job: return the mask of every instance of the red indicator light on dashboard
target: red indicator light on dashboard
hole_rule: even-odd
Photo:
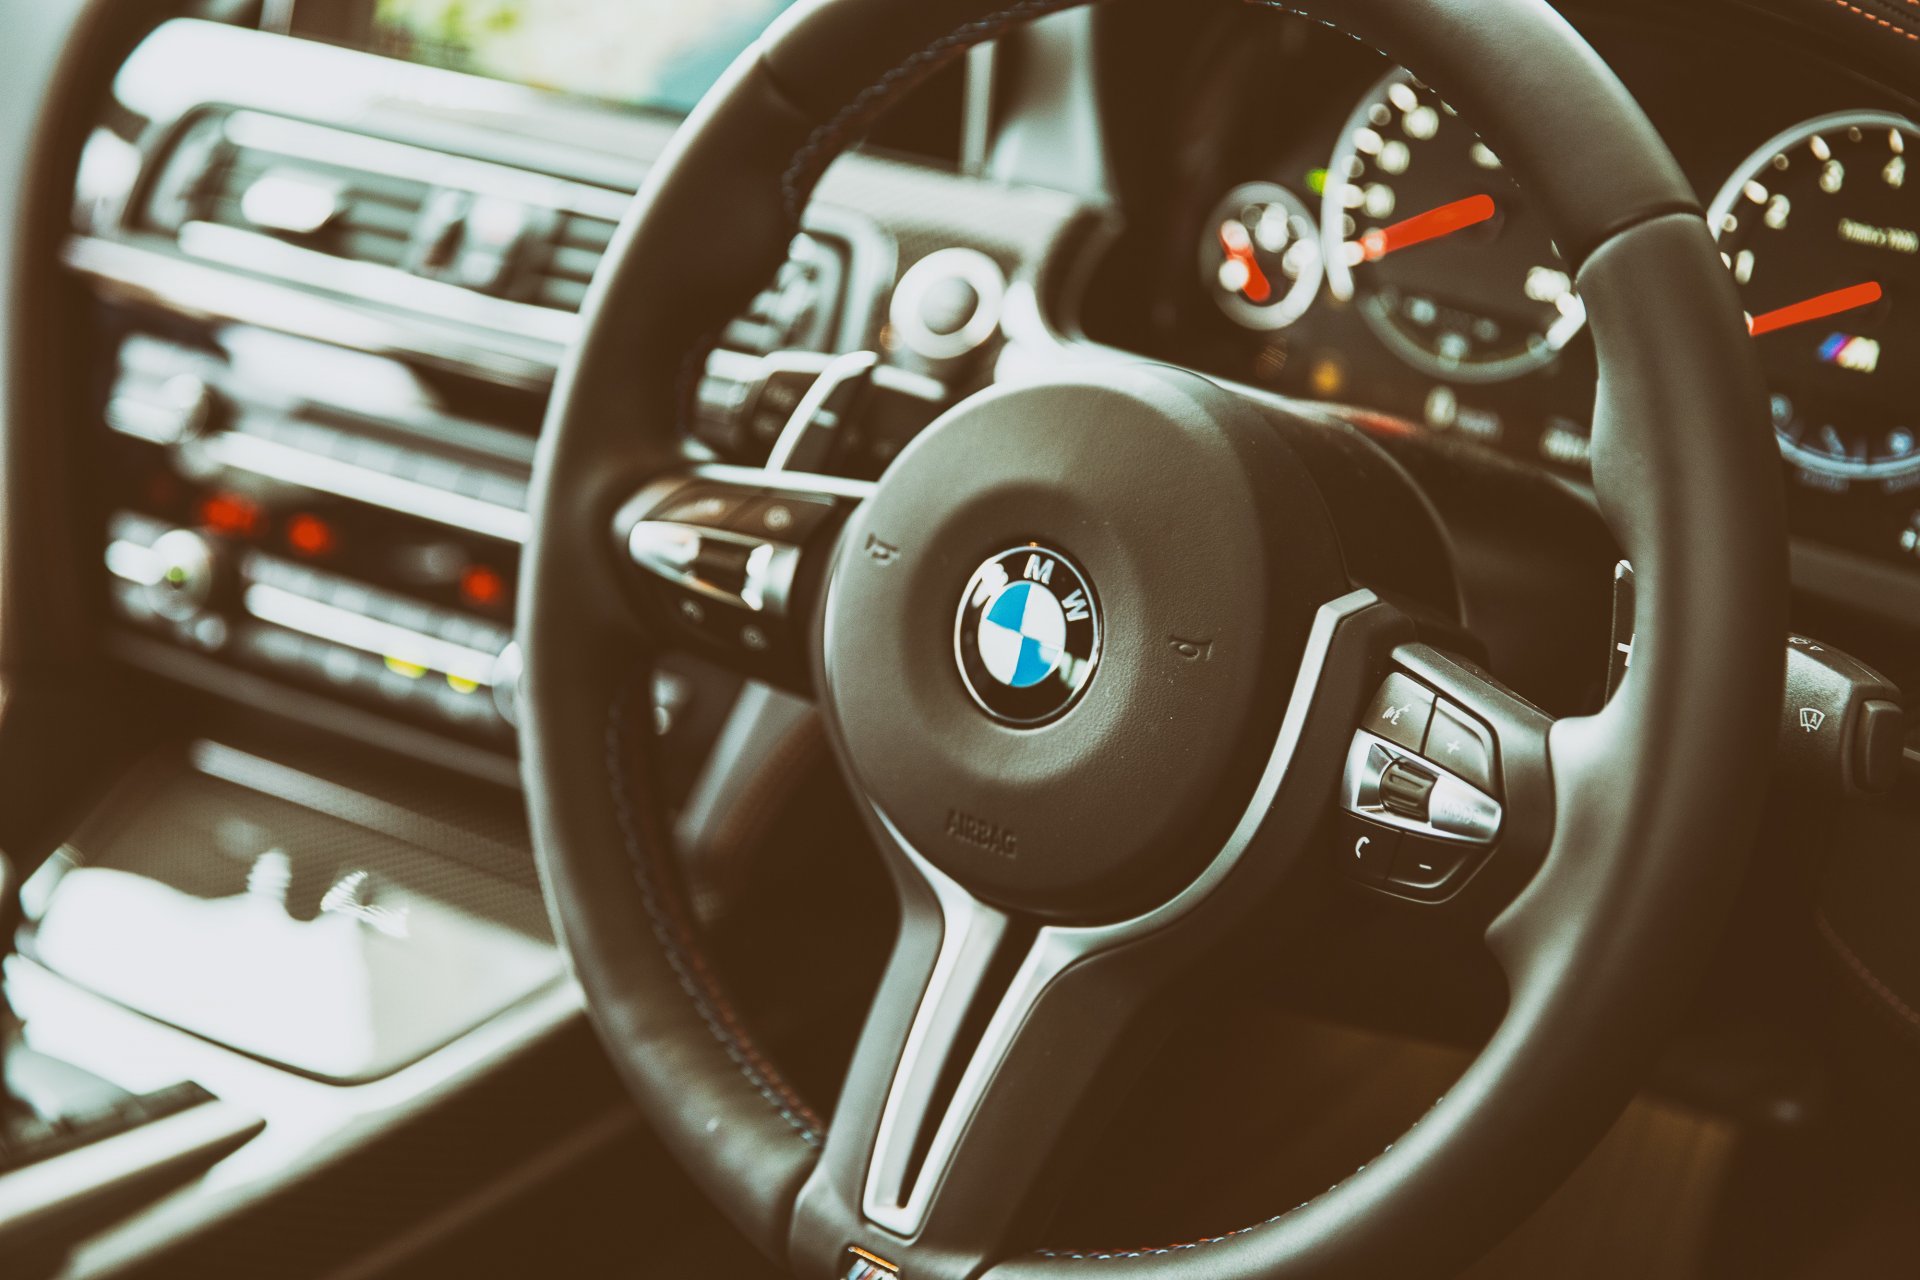
[[[467,567],[462,573],[459,586],[461,596],[469,603],[478,606],[492,606],[504,599],[506,588],[504,578],[496,570],[484,565],[474,564]]]
[[[264,515],[258,504],[241,495],[232,493],[218,493],[204,499],[200,507],[200,520],[209,530],[228,537],[247,538],[256,536],[264,527]]]
[[[337,545],[337,537],[333,528],[328,522],[310,514],[302,513],[291,518],[286,525],[286,538],[290,547],[301,555],[314,558],[323,557],[331,553]]]

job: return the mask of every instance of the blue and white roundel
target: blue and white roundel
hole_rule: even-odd
[[[981,661],[992,678],[1014,689],[1026,689],[1038,684],[1054,673],[1065,655],[1066,619],[1063,608],[1050,592],[1028,581],[1018,581],[1000,590],[989,602],[978,625],[978,642]]]
[[[963,594],[955,631],[955,651],[963,682],[977,704],[998,720],[1024,727],[1035,727],[1062,716],[1086,688],[1098,660],[1101,623],[1091,585],[1078,567],[1058,552],[1030,542],[992,557],[976,570]]]

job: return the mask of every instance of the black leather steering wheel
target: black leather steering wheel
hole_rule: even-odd
[[[1782,679],[1787,569],[1777,462],[1740,306],[1686,181],[1626,90],[1545,0],[1324,0],[1314,14],[1364,36],[1436,85],[1527,184],[1577,277],[1601,360],[1592,460],[1602,512],[1637,569],[1637,638],[1629,677],[1600,714],[1553,723],[1447,649],[1392,592],[1439,540],[1398,513],[1423,507],[1402,474],[1314,409],[1257,407],[1195,376],[1140,365],[985,392],[946,413],[873,485],[694,462],[678,426],[710,339],[781,263],[815,178],[895,98],[959,51],[1068,0],[819,0],[794,9],[725,76],[678,133],[617,235],[554,399],[538,462],[520,637],[526,656],[524,766],[546,891],[599,1030],[665,1143],[751,1239],[800,1274],[1044,1278],[1088,1272],[1219,1277],[1404,1274],[1455,1269],[1521,1220],[1611,1123],[1702,965],[1744,866],[1769,762]],[[1398,670],[1467,709],[1498,737],[1499,840],[1466,885],[1435,906],[1480,930],[1511,982],[1505,1020],[1456,1086],[1398,1143],[1315,1199],[1212,1241],[1071,1255],[1031,1252],[1047,1189],[1153,1034],[1151,1001],[1196,972],[1213,941],[1258,913],[1303,910],[1337,888],[1324,828],[1358,720],[1383,676]],[[899,891],[901,931],[831,1119],[798,1096],[753,1040],[707,964],[677,893],[659,812],[626,730],[651,654],[751,624],[743,668],[809,682]],[[664,594],[634,559],[734,583],[725,602]],[[714,513],[764,510],[769,494],[785,509],[778,538]],[[743,536],[698,536],[710,517]]]

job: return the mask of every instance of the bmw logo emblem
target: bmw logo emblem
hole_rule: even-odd
[[[1067,711],[1088,685],[1098,660],[1101,639],[1099,610],[1092,589],[1082,572],[1062,554],[1032,543],[997,554],[979,566],[966,587],[956,621],[955,649],[962,680],[975,701],[992,716],[1006,723],[1032,727],[1052,721]]]

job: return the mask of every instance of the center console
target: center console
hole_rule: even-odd
[[[316,1184],[370,1232],[399,1232],[424,1201],[390,1183],[401,1167],[442,1188],[469,1188],[632,1125],[632,1111],[585,1029],[540,894],[518,789],[514,615],[531,471],[547,400],[621,216],[674,129],[673,119],[265,31],[179,19],[153,29],[118,66],[82,152],[60,270],[88,311],[84,414],[60,425],[85,462],[71,509],[88,532],[86,593],[116,721],[90,811],[25,885],[26,923],[4,977],[31,1052],[97,1078],[123,1116],[178,1105],[208,1131],[193,1190],[153,1205],[63,1263],[74,1274],[176,1274],[165,1243],[238,1232],[234,1258],[353,1258],[336,1216],[271,1214],[272,1253],[248,1254],[246,1220]],[[1009,280],[1079,223],[1079,201],[1037,189],[993,188],[921,165],[856,154],[830,172],[782,267],[689,377],[682,429],[689,458],[875,475],[930,419],[987,376],[1005,313],[1033,299]],[[723,919],[750,847],[823,748],[806,704],[689,657],[654,674],[653,724],[694,908]],[[485,1148],[440,1115],[486,1094]],[[557,1045],[573,1056],[557,1088],[542,1064]],[[91,1120],[62,1139],[93,1150]],[[498,1136],[501,1113],[539,1119]]]
[[[218,685],[220,668],[236,668],[509,754],[519,658],[510,640],[520,546],[528,534],[527,482],[545,390],[629,195],[627,190],[301,119],[270,110],[148,102],[147,88],[194,43],[194,56],[232,67],[269,41],[291,84],[330,85],[383,59],[206,24],[172,24],[151,38],[118,77],[123,107],[148,117],[138,130],[99,131],[90,149],[125,155],[126,173],[85,193],[86,232],[68,245],[70,261],[116,304],[116,340],[100,376],[100,416],[109,433],[103,551],[118,655]],[[747,312],[720,334],[715,363],[734,374],[703,383],[708,430],[730,440],[752,414],[729,389],[753,386],[757,364],[868,346],[893,249],[872,224],[827,212],[794,242],[792,259]],[[512,88],[410,66],[427,88],[449,81],[465,93],[532,97]],[[203,85],[206,103],[243,101],[255,86]]]
[[[0,1255],[19,1264],[20,1227],[71,1240],[195,1177],[199,1184],[63,1264],[84,1273],[139,1256],[300,1172],[372,1151],[373,1137],[330,1151],[333,1134],[412,1124],[458,1083],[570,1037],[579,1010],[539,892],[516,784],[514,608],[534,452],[547,394],[615,228],[671,122],[341,48],[213,23],[162,25],[122,65],[83,157],[65,266],[94,307],[89,420],[71,424],[90,461],[82,509],[96,536],[93,595],[104,657],[127,689],[128,767],[26,885],[26,923],[4,982],[22,1017],[3,1057],[39,1102],[0,1123]],[[826,362],[874,342],[896,251],[871,221],[830,209],[812,216],[782,271],[718,340],[689,428],[724,449],[777,434],[781,410]],[[656,678],[656,728],[674,749],[664,766],[696,824],[727,809],[702,763],[739,688],[668,670]],[[584,1087],[528,1142],[573,1142],[623,1100]],[[436,1186],[495,1176],[491,1151],[465,1168],[433,1166]],[[762,728],[799,723],[764,694],[749,700]]]

